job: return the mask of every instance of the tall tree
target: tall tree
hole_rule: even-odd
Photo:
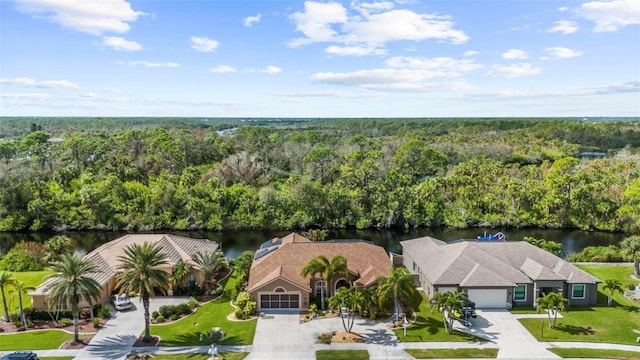
[[[325,255],[320,255],[310,260],[303,268],[301,272],[302,276],[306,277],[310,275],[313,277],[318,273],[323,284],[321,291],[321,305],[322,309],[325,309],[325,290],[329,291],[328,292],[327,296],[331,296],[329,290],[333,276],[339,275],[348,276],[347,260],[344,255],[335,255],[330,261]]]
[[[122,272],[117,277],[117,283],[116,288],[125,293],[134,292],[139,294],[144,308],[145,334],[142,341],[149,342],[153,340],[150,334],[149,317],[149,309],[150,299],[156,296],[156,288],[162,293],[165,293],[169,286],[169,274],[160,268],[168,264],[167,255],[162,252],[162,248],[157,244],[145,243],[141,245],[135,244],[128,246],[124,249],[124,254],[118,257],[120,264],[119,268]]]
[[[27,329],[27,325],[25,313],[23,307],[23,298],[27,293],[27,292],[35,289],[36,287],[28,286],[22,281],[16,279],[13,284],[12,284],[15,290],[11,291],[17,293],[19,301],[19,306],[20,316],[23,328],[25,330]]]
[[[9,312],[6,297],[5,290],[5,286],[12,285],[14,284],[15,280],[12,276],[10,272],[4,271],[0,271],[0,292],[2,296],[4,310],[5,316],[5,321],[9,323]]]
[[[320,173],[321,180],[322,184],[326,184],[326,174],[327,170],[331,165],[338,157],[337,153],[331,149],[327,147],[317,147],[312,149],[311,149],[303,159],[303,163],[304,162],[310,165],[312,169]]]
[[[435,174],[440,169],[447,165],[447,158],[443,153],[428,147],[424,141],[416,139],[412,139],[400,146],[393,157],[393,161],[397,170],[401,173],[410,175],[414,178],[418,178]]]
[[[455,318],[455,311],[461,309],[468,300],[468,293],[457,291],[436,292],[430,302],[431,310],[436,310],[442,314],[445,330],[449,333],[451,333],[453,329],[453,322]]]
[[[140,299],[144,308],[144,336],[143,341],[148,342],[152,340],[149,330],[149,299],[156,297],[156,289],[164,293],[169,286],[169,274],[159,267],[166,266],[169,262],[166,254],[162,252],[162,247],[157,244],[145,243],[141,245],[135,244],[127,246],[124,250],[124,254],[119,256],[121,273],[117,276],[118,282],[115,287],[124,293],[134,292],[140,295]]]
[[[191,257],[196,264],[196,268],[203,273],[203,285],[209,294],[209,285],[215,274],[226,266],[225,262],[223,257],[220,252],[198,252]]]
[[[551,328],[555,328],[556,324],[558,311],[565,310],[568,306],[568,300],[561,293],[549,292],[544,295],[544,296],[537,299],[538,306],[537,309],[538,311],[545,310],[548,316],[549,326]],[[551,317],[553,314],[553,323]]]
[[[380,304],[388,304],[392,301],[396,320],[399,320],[399,314],[400,302],[413,309],[414,305],[413,297],[416,291],[412,276],[401,268],[395,268],[391,270],[389,277],[378,278],[378,286],[377,293]]]
[[[634,275],[640,275],[640,267],[639,263],[640,251],[640,235],[634,235],[623,239],[620,245],[625,251],[631,255],[633,260],[634,266]]]
[[[604,280],[604,284],[602,287],[603,290],[608,291],[608,306],[612,306],[613,296],[615,292],[619,292],[621,294],[625,293],[624,292],[624,288],[623,290],[622,284],[619,280],[611,278]]]
[[[81,258],[71,254],[65,254],[58,261],[51,264],[51,269],[55,272],[46,278],[53,280],[45,289],[49,306],[54,307],[64,306],[65,307],[70,306],[73,315],[74,329],[74,342],[79,342],[78,332],[79,310],[79,304],[82,299],[94,303],[98,301],[101,287],[99,283],[90,276],[100,272],[99,268],[96,265],[85,258]]]
[[[62,255],[69,252],[71,249],[71,240],[66,236],[55,236],[44,242],[43,259],[44,263],[47,264],[59,261]]]
[[[185,279],[191,275],[194,271],[193,267],[187,262],[181,260],[176,263],[173,269],[171,276],[171,287],[174,292],[178,286],[182,285]]]

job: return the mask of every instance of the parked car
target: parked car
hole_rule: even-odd
[[[39,360],[38,355],[32,352],[13,352],[15,353],[8,354],[1,357],[0,360]]]
[[[132,306],[130,299],[124,294],[115,294],[113,295],[112,296],[111,301],[115,309],[119,311],[131,308]]]

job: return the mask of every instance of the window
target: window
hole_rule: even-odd
[[[413,266],[413,271],[416,272],[417,270],[417,265],[414,261]]]
[[[320,297],[322,293],[324,286],[324,281],[322,280],[318,281],[317,281],[315,285],[314,296],[316,297]],[[326,295],[326,290],[325,293]]]
[[[585,285],[583,284],[576,284],[572,285],[572,298],[577,299],[584,299],[585,297]]]
[[[527,285],[525,284],[519,284],[514,288],[513,299],[515,301],[526,301],[526,297]]]
[[[277,287],[279,288],[276,288],[274,292],[279,293],[284,293],[285,291],[286,290],[282,287]]]

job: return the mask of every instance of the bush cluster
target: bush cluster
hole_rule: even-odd
[[[237,308],[236,313],[235,311],[236,318],[243,320],[249,318],[256,313],[257,309],[257,303],[251,300],[250,296],[248,292],[240,292],[237,296],[234,302]]]

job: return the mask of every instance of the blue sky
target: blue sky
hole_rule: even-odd
[[[128,1],[120,0],[0,0],[0,116],[185,116],[208,117],[419,117],[542,116],[640,116],[640,0],[557,1],[553,0],[317,1],[161,0]]]

